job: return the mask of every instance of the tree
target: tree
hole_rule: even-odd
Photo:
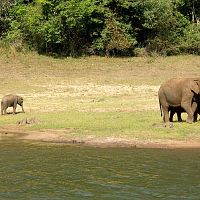
[[[191,1],[186,0],[182,0],[181,2],[180,0],[179,6],[177,8],[181,13],[188,17],[188,18],[191,22],[199,24],[200,16],[200,1],[198,0],[189,0]]]
[[[147,49],[149,53],[154,52],[161,54],[168,55],[177,54],[183,52],[199,52],[198,48],[199,40],[199,28],[195,27],[198,22],[200,15],[200,2],[196,0],[135,0],[59,0],[2,0],[0,3],[0,37],[9,44],[19,44],[38,51],[44,53],[76,56],[81,54],[116,55],[132,55],[136,47]],[[182,42],[183,40],[187,43]]]
[[[0,37],[6,32],[9,26],[10,19],[9,18],[9,9],[15,4],[15,0],[1,0],[0,3]]]

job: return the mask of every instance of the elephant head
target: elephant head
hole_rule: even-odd
[[[200,79],[192,79],[190,83],[190,89],[196,94],[200,94]]]
[[[23,98],[21,96],[17,96],[17,105],[18,103],[21,107],[23,104]]]

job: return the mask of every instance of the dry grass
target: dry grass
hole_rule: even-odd
[[[31,53],[26,54],[20,53],[13,55],[8,52],[5,53],[1,48],[0,53],[0,67],[1,71],[0,76],[1,83],[0,88],[0,96],[10,93],[16,93],[25,97],[25,109],[29,111],[35,110],[46,111],[60,111],[68,109],[73,109],[81,111],[93,110],[111,111],[120,110],[125,111],[144,110],[155,110],[158,108],[157,93],[159,86],[163,81],[169,78],[179,76],[198,76],[200,73],[200,58],[196,56],[190,56],[147,58],[113,58],[91,57],[76,59],[71,58],[61,59],[56,59]]]

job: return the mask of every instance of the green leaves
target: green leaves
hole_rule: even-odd
[[[26,45],[40,52],[75,56],[83,54],[120,55],[133,55],[135,47],[144,48],[151,52],[168,55],[174,52],[168,53],[171,49],[178,49],[177,53],[183,51],[183,46],[181,41],[185,38],[192,38],[187,40],[191,45],[195,45],[195,41],[198,40],[199,29],[193,27],[192,32],[190,22],[197,23],[200,18],[200,3],[196,0],[189,1],[185,0],[98,0],[42,0],[5,0],[0,2],[0,37],[4,38],[8,43],[12,43],[20,39]],[[200,52],[195,50],[192,52]]]

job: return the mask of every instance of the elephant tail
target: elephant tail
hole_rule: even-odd
[[[161,118],[162,116],[162,106],[160,102],[160,98],[159,101],[160,108]]]

